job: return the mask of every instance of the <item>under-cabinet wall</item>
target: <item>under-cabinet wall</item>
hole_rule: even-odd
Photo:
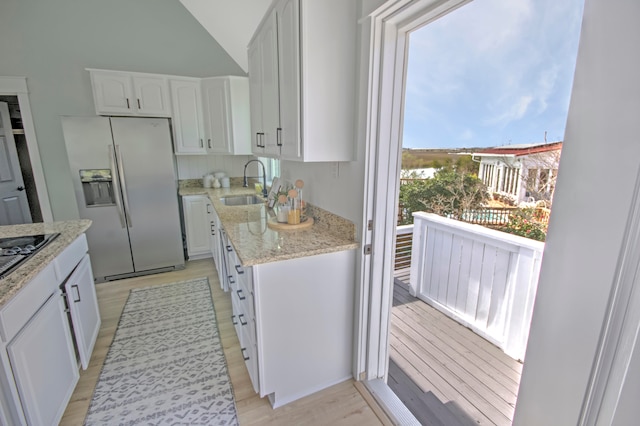
[[[214,155],[201,155],[199,156],[176,156],[177,171],[178,179],[200,179],[203,175],[213,172],[224,172],[231,177],[243,177],[244,166],[248,160],[254,157],[250,156]]]

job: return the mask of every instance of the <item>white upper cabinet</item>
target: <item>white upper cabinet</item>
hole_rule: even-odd
[[[251,143],[249,97],[249,83],[247,77],[215,77],[202,79],[203,107],[203,114],[207,152],[217,154],[246,155],[251,154]]]
[[[266,16],[259,31],[250,44],[248,54],[249,68],[251,112],[252,148],[254,154],[260,156],[278,156],[280,152],[277,136],[280,126],[277,50],[277,32],[276,15],[275,11]]]
[[[98,115],[117,115],[138,116],[171,117],[171,111],[167,78],[161,75],[89,69],[94,97],[95,108]]]
[[[311,0],[279,0],[269,9],[249,45],[249,69],[251,104],[252,144],[254,154],[290,160],[314,162],[321,161],[351,161],[354,157],[355,83],[356,59],[356,35],[357,19],[355,2],[340,0],[315,1]]]
[[[175,151],[176,154],[206,154],[207,150],[205,146],[201,96],[200,79],[174,78],[170,78],[170,82],[171,99],[173,115],[173,120]]]
[[[175,153],[179,155],[204,155],[209,154],[242,155],[252,155],[251,117],[249,94],[249,81],[248,77],[232,76],[198,78],[157,74],[91,69],[87,69],[90,74],[93,90],[95,108],[98,115],[169,117],[173,124]],[[280,155],[280,149],[276,145],[276,129],[279,125],[277,77],[275,20],[274,21],[271,44],[265,55],[271,63],[270,83],[264,86],[270,88],[271,98],[267,112],[271,155]]]
[[[133,75],[133,85],[136,97],[136,106],[139,115],[158,117],[171,117],[171,112],[168,86],[168,82],[165,77],[157,76],[145,76]]]

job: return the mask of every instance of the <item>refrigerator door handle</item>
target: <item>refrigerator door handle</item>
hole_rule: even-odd
[[[122,228],[125,228],[126,224],[120,196],[120,191],[118,183],[117,185],[118,180],[116,171],[115,160],[115,155],[112,144],[108,145],[109,152],[110,166],[112,177],[112,182],[114,183],[114,187],[115,203],[118,210],[119,215]]]
[[[128,199],[128,195],[127,191],[123,165],[122,158],[119,148],[119,145],[115,145],[115,149],[117,157],[118,174],[123,196],[124,212],[128,225],[128,227],[132,227],[132,224]]]

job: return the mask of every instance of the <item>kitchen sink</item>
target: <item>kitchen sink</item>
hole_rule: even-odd
[[[229,206],[237,206],[258,204],[263,203],[264,199],[256,195],[239,195],[237,196],[229,196],[220,198],[220,200],[224,205]]]

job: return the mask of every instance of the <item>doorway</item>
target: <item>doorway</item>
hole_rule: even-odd
[[[33,222],[52,222],[53,218],[49,197],[32,116],[26,79],[22,77],[10,77],[0,76],[0,102],[6,103],[9,111],[9,120],[4,120],[11,124],[15,148],[23,184],[14,186],[24,188],[23,192],[28,202],[28,211]]]
[[[0,173],[0,225],[10,225],[37,222],[42,222],[42,214],[38,198],[23,127],[17,96],[0,96],[0,162],[2,166]]]
[[[399,2],[380,13],[373,21],[373,49],[379,56],[373,58],[372,87],[369,93],[375,112],[368,128],[370,144],[368,163],[367,187],[369,192],[365,210],[365,223],[373,222],[373,232],[369,236],[372,247],[373,257],[369,262],[369,274],[368,287],[372,301],[369,313],[368,369],[369,376],[386,377],[389,372],[389,336],[387,332],[391,322],[391,315],[388,309],[393,303],[393,280],[389,265],[394,265],[391,241],[395,241],[395,227],[397,215],[397,204],[388,202],[398,197],[398,183],[396,177],[400,177],[400,148],[403,137],[402,124],[406,113],[404,109],[406,78],[406,68],[409,45],[409,33],[436,20],[469,2],[466,1],[414,1],[410,2]],[[385,201],[375,197],[375,193],[384,195]]]

